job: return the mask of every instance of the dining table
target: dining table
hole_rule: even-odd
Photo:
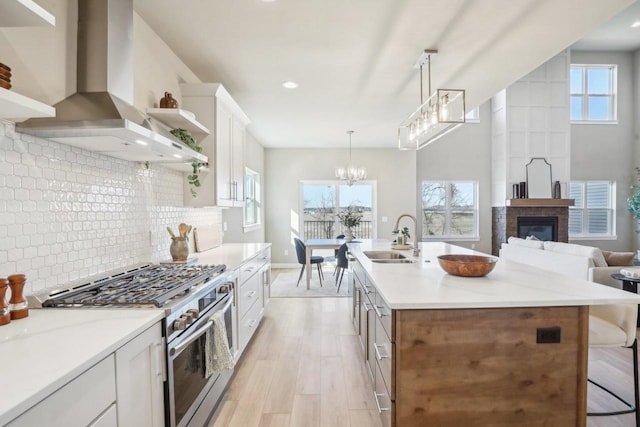
[[[313,249],[339,249],[341,245],[345,243],[345,239],[309,239],[305,241],[306,251],[306,284],[307,290],[310,289],[311,273],[311,257]]]

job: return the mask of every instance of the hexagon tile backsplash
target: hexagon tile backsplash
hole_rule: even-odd
[[[170,259],[169,251],[170,239],[166,230],[167,225],[175,228],[181,221],[195,226],[222,222],[220,208],[197,209],[183,207],[183,174],[156,164],[147,169],[143,164],[125,161],[23,134],[17,133],[13,124],[0,122],[0,277],[22,272],[28,277],[24,293],[29,294],[47,287],[55,287],[79,279],[137,263]]]

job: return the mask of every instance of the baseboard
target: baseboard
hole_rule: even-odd
[[[272,263],[271,268],[274,269],[287,269],[300,268],[301,265],[297,263]]]

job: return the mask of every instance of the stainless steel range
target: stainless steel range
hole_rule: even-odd
[[[115,272],[95,280],[75,283],[63,289],[50,291],[30,297],[29,305],[47,308],[125,308],[130,309],[163,308],[166,314],[163,324],[166,340],[167,379],[165,383],[165,400],[166,426],[203,426],[208,420],[233,372],[229,370],[207,375],[205,367],[205,351],[207,347],[207,331],[214,331],[212,316],[221,311],[225,322],[228,343],[231,354],[235,356],[234,341],[234,291],[237,281],[236,272],[226,272],[226,265],[144,264]]]

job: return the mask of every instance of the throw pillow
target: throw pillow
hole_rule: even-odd
[[[609,266],[629,266],[633,265],[634,253],[632,252],[617,252],[607,251],[603,250],[602,252],[606,261]]]
[[[507,240],[509,244],[513,244],[514,245],[527,247],[535,249],[543,249],[543,241],[528,240],[511,236]]]

